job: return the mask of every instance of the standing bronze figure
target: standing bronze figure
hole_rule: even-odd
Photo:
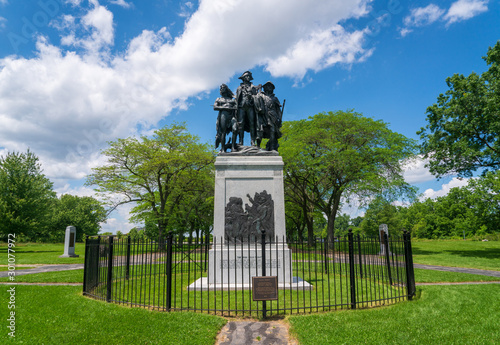
[[[257,132],[259,138],[265,138],[269,139],[266,145],[266,150],[269,151],[278,150],[278,140],[281,136],[282,112],[281,104],[274,93],[275,85],[269,81],[262,86],[264,91],[259,94],[257,105],[258,112],[257,121],[258,125]],[[260,141],[258,143],[260,146]]]
[[[236,103],[233,92],[228,88],[226,84],[222,84],[220,87],[220,93],[221,97],[217,98],[214,104],[214,110],[219,111],[216,126],[217,133],[216,136],[215,147],[221,146],[220,152],[226,152],[227,147],[231,147],[232,151],[235,151],[235,145],[238,126],[236,115],[236,109],[237,111]],[[232,132],[232,137],[226,145],[226,134]]]
[[[256,115],[254,98],[261,86],[255,87],[251,82],[253,79],[251,71],[246,71],[239,77],[242,81],[236,92],[237,115],[239,130],[239,145],[243,145],[244,133],[246,131],[250,133],[251,141],[251,146],[256,146]]]
[[[216,126],[217,131],[215,147],[221,146],[220,152],[225,152],[229,147],[233,153],[237,151],[243,154],[253,154],[261,152],[260,146],[263,139],[269,139],[266,145],[265,151],[278,151],[278,139],[282,136],[281,132],[282,118],[285,102],[281,105],[274,93],[275,85],[269,81],[262,85],[254,86],[251,82],[253,78],[251,71],[246,71],[238,78],[242,80],[236,91],[236,99],[225,83],[220,86],[220,91],[221,97],[217,98],[214,104],[214,110],[219,111]],[[250,132],[251,147],[243,147],[244,137],[244,132]],[[231,132],[233,136],[226,142],[226,135]]]

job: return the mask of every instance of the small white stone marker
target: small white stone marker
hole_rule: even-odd
[[[386,234],[388,238],[389,235],[388,228],[387,224],[381,224],[379,227],[379,231],[380,247],[380,251],[379,255],[384,255],[386,254],[385,249],[385,241],[384,234]],[[391,255],[390,249],[389,251],[389,255]]]
[[[61,257],[59,258],[74,257],[78,257],[80,256],[75,254],[76,231],[76,227],[72,226],[68,226],[66,229],[65,238],[64,250],[64,254],[58,257]]]

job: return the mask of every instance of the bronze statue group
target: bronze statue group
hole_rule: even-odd
[[[253,79],[251,71],[246,71],[239,77],[242,81],[236,92],[236,97],[226,84],[220,85],[220,93],[221,97],[217,98],[214,104],[214,110],[219,111],[216,126],[217,131],[215,147],[221,146],[220,152],[225,152],[230,148],[232,152],[240,151],[243,146],[244,132],[248,132],[250,136],[251,147],[259,148],[263,139],[269,139],[266,145],[265,151],[277,151],[278,147],[278,140],[281,136],[281,129],[282,115],[285,101],[282,106],[274,93],[275,85],[269,81],[262,85],[255,86],[251,82]],[[231,135],[226,143],[226,135],[231,134]]]

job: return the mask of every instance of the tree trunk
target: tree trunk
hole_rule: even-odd
[[[303,214],[307,229],[307,237],[308,245],[311,246],[314,244],[314,227],[313,218],[310,214],[308,208],[308,206],[305,202],[302,206]]]
[[[335,195],[334,198],[332,207],[328,216],[327,235],[327,239],[332,247],[335,239],[334,235],[335,229],[335,221],[338,210],[340,203],[341,193],[338,193],[338,195]]]
[[[158,245],[160,250],[162,251],[166,250],[165,235],[166,228],[166,224],[164,220],[163,219],[159,219],[158,224],[159,233],[158,238],[159,243]]]

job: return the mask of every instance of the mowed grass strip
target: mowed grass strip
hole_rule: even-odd
[[[74,270],[52,272],[36,273],[32,274],[20,275],[16,275],[14,281],[10,281],[9,277],[4,277],[0,278],[0,282],[16,282],[23,283],[21,282],[36,283],[52,283],[56,282],[65,283],[83,283],[83,279],[84,269]]]
[[[386,307],[361,310],[350,310],[303,316],[290,316],[291,332],[299,340],[301,345],[334,344],[467,344],[497,344],[500,337],[499,305],[500,285],[427,286],[419,288],[419,298],[410,302],[405,302]]]
[[[496,281],[500,281],[500,277],[496,277],[480,275],[463,273],[422,269],[414,269],[415,275],[415,279],[416,283],[430,283],[453,282],[481,282]]]
[[[412,240],[413,258],[414,263],[432,265],[455,267],[461,267],[500,271],[500,241],[490,241],[486,242],[465,240]]]
[[[16,329],[15,338],[11,338],[6,327],[0,336],[0,343],[33,344],[172,344],[180,345],[205,344],[214,344],[216,334],[227,321],[222,318],[210,315],[184,312],[168,313],[158,312],[137,308],[131,308],[89,299],[81,295],[81,287],[51,286],[16,286],[15,295]],[[2,319],[7,320],[7,308],[3,308]],[[3,300],[7,300],[7,287],[2,291]]]
[[[500,281],[500,278],[487,276],[470,274],[419,269],[415,269],[415,279],[417,283],[429,283],[452,282],[477,282]],[[83,283],[83,270],[69,270],[71,271],[47,272],[15,276],[15,282],[44,283],[51,283],[55,282],[68,283]],[[0,282],[6,282],[10,281],[8,277],[0,278]]]
[[[85,245],[84,243],[75,243],[75,254],[80,256],[77,258],[60,258],[58,257],[64,254],[64,244],[60,243],[16,243],[15,247],[13,247],[14,253],[10,252],[15,256],[15,264],[19,265],[22,264],[80,264],[84,263]],[[0,258],[6,258],[0,264],[7,264],[8,251],[8,247],[6,243],[0,243]]]

